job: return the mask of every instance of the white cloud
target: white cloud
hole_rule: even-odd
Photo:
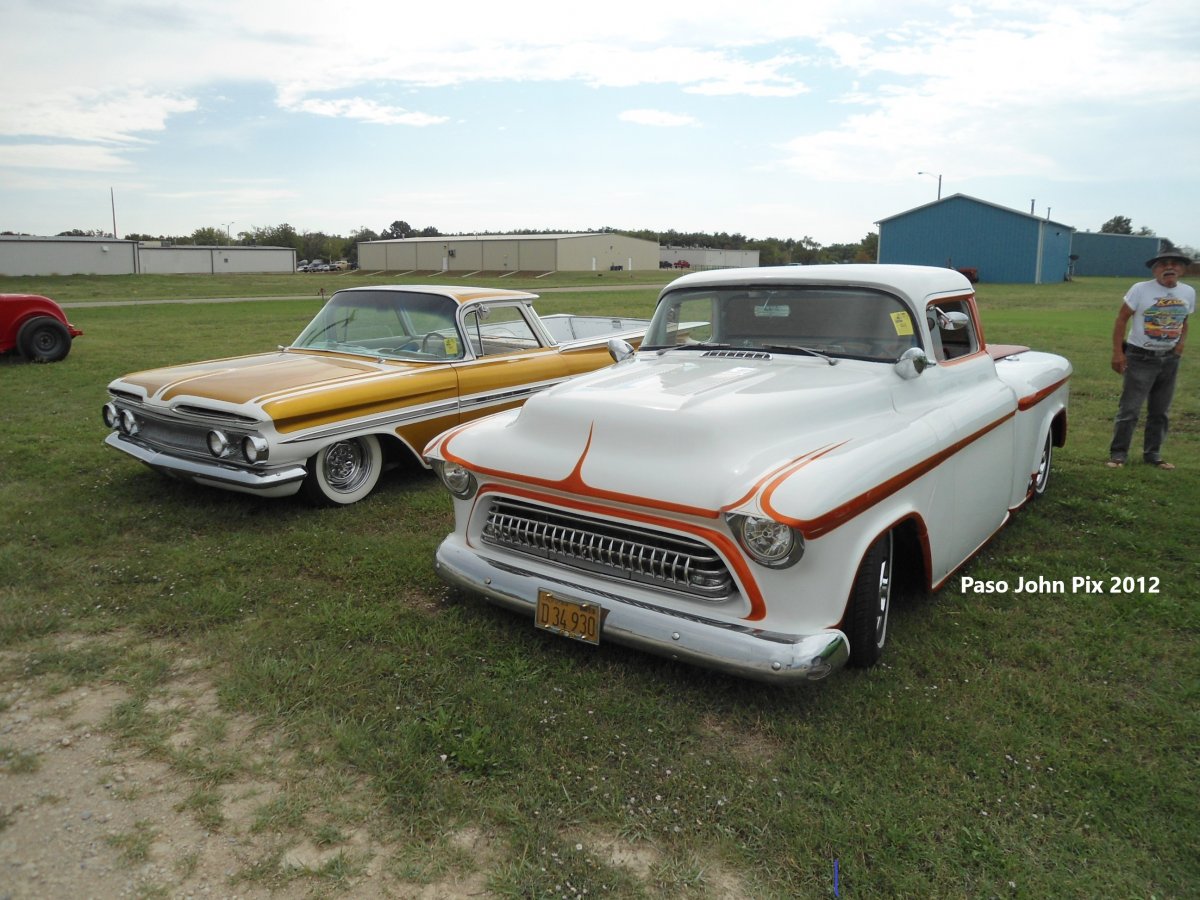
[[[693,116],[673,113],[651,109],[631,109],[620,113],[618,118],[622,121],[640,125],[663,127],[676,127],[698,125],[697,121]]]
[[[397,107],[383,105],[371,100],[357,98],[328,100],[313,98],[302,99],[292,102],[280,102],[283,108],[296,112],[302,112],[334,118],[342,118],[384,125],[401,125],[421,127],[449,122],[449,117],[410,111]]]
[[[130,168],[130,162],[116,151],[107,147],[70,144],[31,143],[27,144],[0,144],[0,167],[102,172],[113,172]]]
[[[136,143],[144,141],[143,133],[163,131],[170,116],[195,110],[199,104],[193,99],[172,94],[154,93],[138,87],[108,91],[78,87],[46,93],[7,92],[0,100],[0,133],[6,136],[35,136],[110,143]]]

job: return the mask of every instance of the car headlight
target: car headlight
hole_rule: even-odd
[[[460,499],[467,499],[474,495],[477,488],[477,483],[473,474],[466,468],[456,463],[444,461],[435,461],[434,465],[438,475],[448,490],[456,497]]]
[[[119,426],[121,431],[128,436],[133,436],[137,434],[139,429],[136,418],[132,411],[128,410],[121,410],[119,417]]]
[[[219,458],[225,455],[229,447],[229,441],[226,435],[219,430],[211,430],[207,436],[207,445],[210,452],[213,456]]]
[[[784,568],[794,564],[802,557],[805,546],[803,536],[790,526],[768,518],[732,514],[727,517],[729,525],[740,545],[755,562],[768,568]]]
[[[102,408],[102,415],[104,423],[108,428],[113,429],[119,427],[119,411],[113,402],[108,402]]]
[[[269,457],[269,445],[265,438],[258,435],[246,435],[241,442],[241,451],[244,458],[252,464],[264,461]]]

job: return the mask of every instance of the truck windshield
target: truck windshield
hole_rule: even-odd
[[[898,297],[876,290],[805,285],[762,288],[735,286],[685,289],[669,293],[660,301],[641,350],[725,349],[785,352],[792,347],[801,352],[893,363],[906,350],[921,343],[912,314]]]

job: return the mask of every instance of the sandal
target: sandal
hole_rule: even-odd
[[[1167,471],[1173,470],[1176,468],[1174,464],[1161,460],[1150,463],[1153,467]]]
[[[1120,460],[1110,459],[1105,463],[1106,467],[1114,469],[1121,468],[1124,466],[1124,462]]]

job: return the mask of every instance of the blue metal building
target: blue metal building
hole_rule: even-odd
[[[926,265],[976,270],[981,281],[997,283],[1046,283],[1066,281],[1069,271],[1073,227],[960,194],[955,194],[938,201],[880,220],[878,262]]]
[[[1073,235],[1071,254],[1075,257],[1073,269],[1075,275],[1149,277],[1145,262],[1159,253],[1162,240],[1156,236],[1129,235],[1083,232],[1077,232]]]

